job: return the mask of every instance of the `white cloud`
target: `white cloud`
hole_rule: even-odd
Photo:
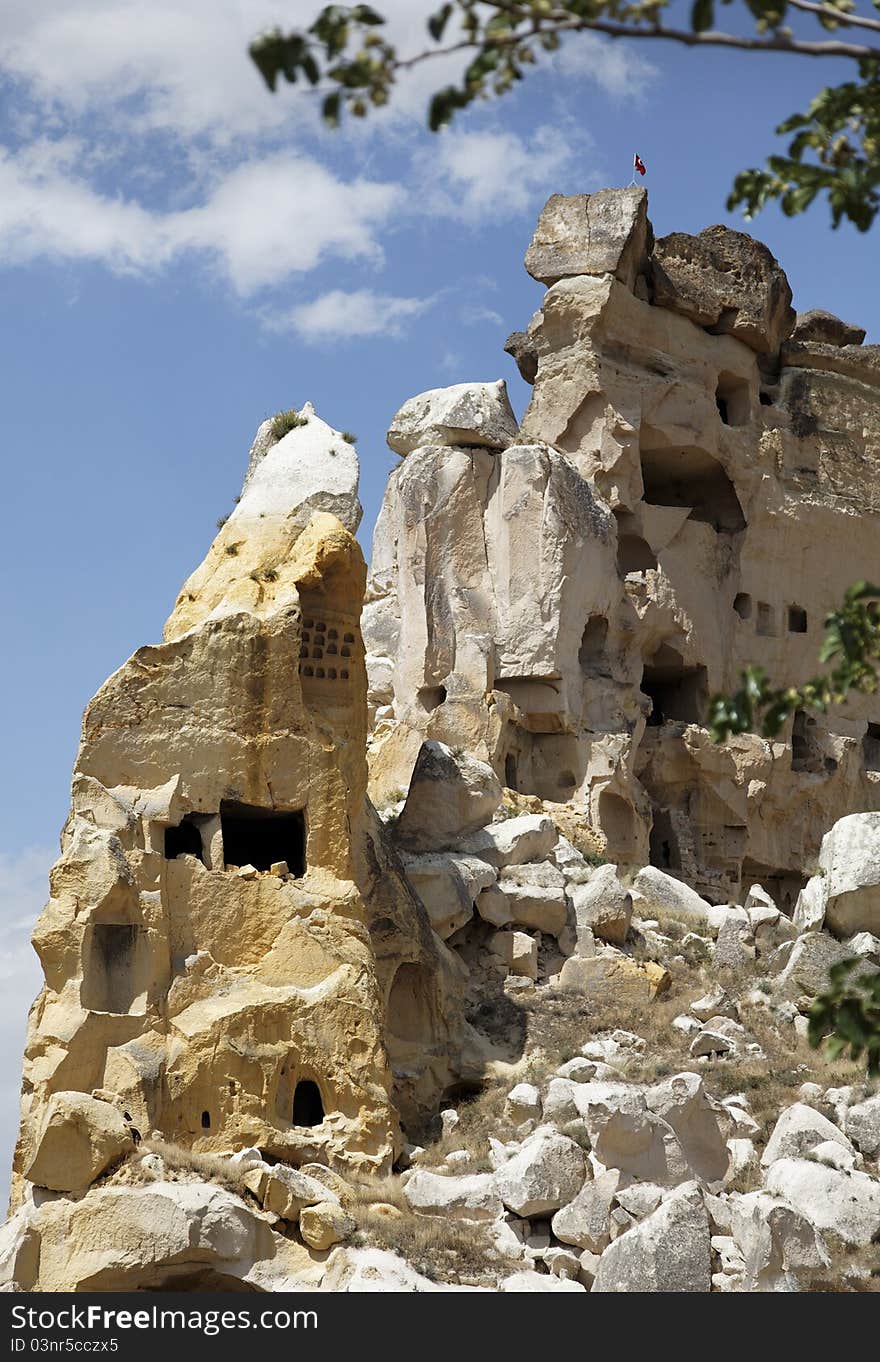
[[[504,320],[499,311],[484,306],[473,305],[464,307],[461,312],[461,319],[464,325],[470,326],[484,324],[488,324],[496,326],[504,326]]]
[[[437,298],[415,298],[397,297],[368,290],[351,291],[333,290],[307,303],[296,306],[283,316],[275,318],[271,324],[277,329],[293,329],[305,339],[315,342],[379,336],[400,338],[406,333],[406,324],[421,315],[433,305]]]
[[[630,44],[587,32],[571,35],[554,55],[552,64],[559,73],[568,78],[584,78],[595,81],[603,91],[615,97],[640,100],[648,87],[658,75],[658,69]]]
[[[100,260],[118,273],[156,270],[186,253],[199,253],[213,260],[241,295],[311,269],[330,257],[380,264],[383,257],[377,234],[398,204],[403,191],[396,184],[354,179],[346,183],[309,157],[280,153],[248,161],[227,172],[208,190],[202,203],[176,213],[148,209],[134,201],[101,193],[71,169],[77,144],[68,139],[55,144],[39,141],[15,156],[0,151],[0,261],[19,263],[43,257],[55,260]]]
[[[433,211],[471,223],[513,216],[530,209],[538,198],[560,188],[559,179],[584,152],[590,141],[581,134],[573,135],[558,127],[543,124],[526,140],[513,131],[460,131],[453,128],[441,134],[437,155],[431,160],[430,171],[434,192],[430,197]]]
[[[22,1056],[28,1011],[41,986],[42,976],[38,960],[29,939],[34,922],[48,896],[48,871],[57,854],[48,848],[32,848],[13,856],[0,853],[0,1056],[0,1195],[4,1194],[18,1127]]]

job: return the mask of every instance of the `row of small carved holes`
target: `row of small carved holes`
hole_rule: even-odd
[[[300,673],[304,676],[318,679],[349,680],[349,670],[343,669],[338,672],[334,667],[322,668],[305,665],[305,660],[323,661],[325,649],[328,656],[337,656],[338,631],[333,628],[328,629],[325,623],[306,619],[302,636],[301,659]],[[341,657],[349,659],[352,655],[350,645],[355,643],[355,636],[347,631],[343,636],[343,646],[338,650]],[[314,629],[314,639],[309,631]]]

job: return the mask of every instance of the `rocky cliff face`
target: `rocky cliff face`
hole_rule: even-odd
[[[837,962],[857,956],[857,978],[877,978],[880,950],[880,713],[867,695],[819,722],[800,714],[779,743],[748,736],[715,747],[701,721],[708,692],[731,687],[746,662],[801,681],[813,668],[823,617],[854,578],[880,576],[874,485],[880,446],[880,359],[859,330],[819,311],[795,318],[784,273],[763,246],[725,228],[655,240],[640,189],[549,200],[526,260],[547,290],[541,311],[507,345],[535,392],[519,427],[501,381],[424,392],[396,413],[388,442],[401,455],[379,517],[365,608],[355,451],[310,409],[259,428],[239,503],[178,598],[160,645],[142,648],[104,684],[85,714],[62,850],[34,936],[46,983],[30,1014],[11,1218],[0,1232],[0,1289],[668,1291],[863,1290],[880,1279],[880,1098],[859,1061],[817,1055],[807,1044],[807,1010]]]
[[[797,684],[812,673],[825,616],[853,580],[880,576],[876,483],[880,442],[880,349],[861,345],[864,333],[822,313],[796,319],[785,274],[764,246],[724,227],[654,241],[643,189],[549,200],[526,257],[527,269],[549,289],[530,326],[507,344],[535,391],[519,431],[511,429],[504,394],[490,384],[471,388],[469,429],[443,433],[433,414],[445,394],[429,394],[402,412],[407,444],[389,441],[406,458],[392,475],[376,530],[364,622],[375,730],[371,754],[372,788],[378,800],[406,786],[421,736],[463,744],[489,762],[510,789],[579,812],[614,861],[670,868],[717,903],[733,899],[757,877],[791,908],[825,830],[843,811],[880,808],[880,708],[867,696],[822,719],[799,713],[777,743],[747,736],[715,748],[701,724],[710,692],[735,688],[741,668],[752,662]]]
[[[411,1118],[453,1080],[460,1050],[461,967],[437,941],[366,798],[366,682],[359,619],[366,571],[358,544],[357,462],[354,450],[307,408],[302,424],[277,441],[261,427],[242,497],[199,567],[182,589],[160,645],[142,648],[105,683],[86,711],[61,856],[51,875],[51,898],[33,935],[47,981],[31,1015],[25,1059],[22,1129],[16,1156],[16,1200],[26,1180],[56,1191],[81,1192],[125,1143],[152,1132],[196,1152],[256,1146],[274,1159],[388,1169],[401,1146],[400,1113]],[[106,1161],[70,1158],[92,1136],[77,1103],[84,1092],[96,1106],[91,1117],[115,1132]]]

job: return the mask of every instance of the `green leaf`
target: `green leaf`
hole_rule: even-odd
[[[340,119],[341,97],[341,93],[337,91],[329,94],[325,97],[322,107],[322,116],[325,123],[330,127],[336,129],[339,125]]]
[[[441,9],[432,15],[428,20],[427,26],[430,35],[436,43],[441,41],[449,20],[453,12],[453,6],[450,2],[443,5]]]
[[[694,0],[691,15],[691,27],[694,32],[699,33],[710,30],[714,22],[714,0]]]

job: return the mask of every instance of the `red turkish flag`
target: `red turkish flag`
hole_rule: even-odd
[[[644,163],[641,159],[638,154],[634,154],[634,171],[638,172],[643,177],[646,173],[646,167]]]

